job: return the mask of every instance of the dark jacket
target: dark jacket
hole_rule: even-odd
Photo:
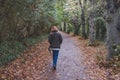
[[[63,40],[61,35],[58,31],[54,31],[50,33],[48,40],[50,44],[50,48],[60,48],[60,46],[62,42],[62,40]]]

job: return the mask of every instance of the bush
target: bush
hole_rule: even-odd
[[[27,48],[23,45],[21,44],[23,43],[15,41],[9,42],[11,41],[7,42],[8,41],[4,42],[1,44],[0,45],[0,66],[1,66],[16,58],[22,51],[26,49]]]
[[[96,64],[99,65],[100,68],[103,67],[113,72],[110,73],[115,74],[116,74],[120,72],[120,54],[112,57],[109,61],[106,61],[106,57],[103,51],[105,50],[103,48],[102,50],[98,50],[98,51],[95,56],[96,58]],[[105,53],[106,53],[106,52],[105,51]]]
[[[47,34],[43,34],[45,35],[33,37],[27,38],[21,42],[17,41],[7,41],[0,44],[0,66],[4,65],[8,63],[16,58],[17,58],[18,54],[19,55],[26,49],[37,43],[42,41],[46,39],[48,35]]]

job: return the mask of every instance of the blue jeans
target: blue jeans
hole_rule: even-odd
[[[59,50],[52,50],[53,54],[53,66],[56,66],[57,65],[57,61],[59,52]]]

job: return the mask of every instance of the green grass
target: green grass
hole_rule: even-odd
[[[19,55],[26,49],[37,43],[42,41],[46,39],[48,35],[46,34],[45,34],[41,36],[27,38],[22,41],[23,42],[15,41],[6,41],[1,43],[0,46],[0,66],[2,66],[9,63],[10,62],[16,58],[17,58],[18,54]],[[29,46],[27,46],[23,43],[25,43]]]

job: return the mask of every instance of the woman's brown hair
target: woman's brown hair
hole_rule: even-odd
[[[56,26],[52,26],[51,28],[51,32],[54,31],[58,31],[58,28]]]

